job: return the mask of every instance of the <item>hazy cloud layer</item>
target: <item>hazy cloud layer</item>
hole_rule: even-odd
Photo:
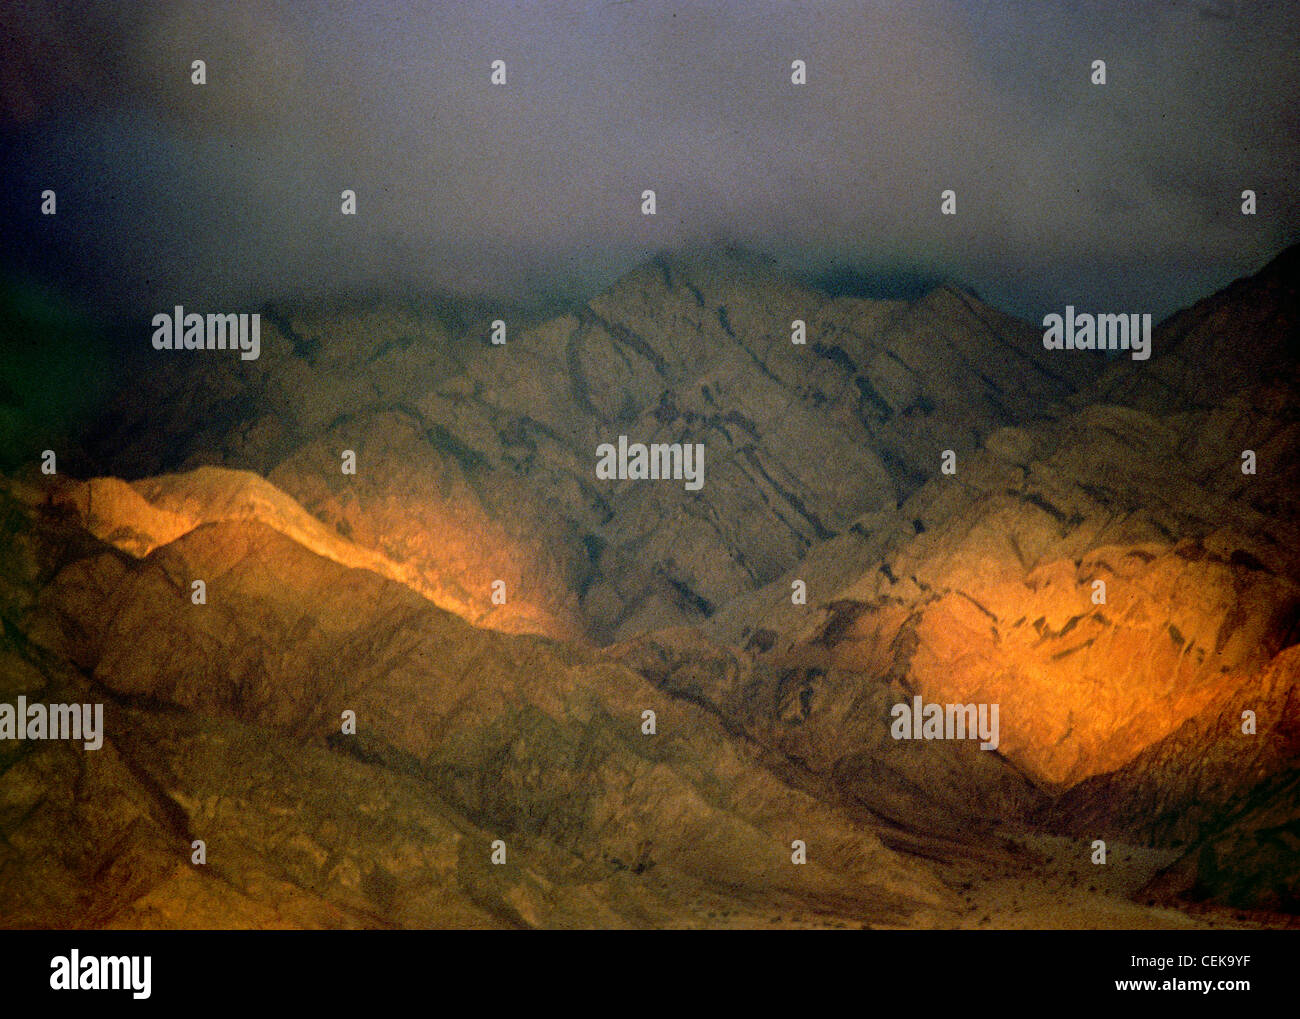
[[[833,262],[959,278],[991,301],[1032,317],[1068,302],[1163,314],[1257,267],[1297,237],[1298,23],[1290,4],[1200,3],[739,3],[706,5],[637,1],[596,3],[181,4],[7,5],[0,17],[6,258],[124,309],[258,301],[267,297],[380,283],[527,296],[538,288],[580,289],[602,283],[656,250],[715,240],[740,243],[812,269]],[[36,215],[40,189],[59,191],[57,221]],[[641,217],[638,196],[647,186],[658,191],[659,216]],[[339,215],[339,191],[357,189],[360,215]],[[958,217],[938,215],[942,189],[958,191]],[[1241,217],[1239,193],[1258,191],[1260,215]],[[789,84],[792,59],[808,61],[808,86]],[[207,60],[209,85],[189,84],[192,59]],[[509,84],[489,84],[489,62],[507,60]],[[1109,84],[1089,85],[1091,60],[1106,59]]]

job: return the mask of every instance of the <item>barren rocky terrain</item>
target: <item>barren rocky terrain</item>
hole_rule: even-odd
[[[29,467],[0,480],[0,698],[106,704],[104,749],[53,741],[0,741],[0,925],[15,927],[671,926],[1074,927],[1293,926],[1300,923],[1300,322],[1300,249],[1290,249],[1260,271],[1158,325],[1150,361],[1043,349],[1039,331],[948,285],[911,302],[830,296],[751,253],[712,250],[660,256],[582,304],[531,311],[447,298],[265,309],[260,359],[195,361],[151,350],[142,371],[61,454],[56,476]],[[596,479],[594,448],[617,439],[704,444],[705,485]],[[891,706],[923,701],[999,705],[1000,745],[892,738]],[[508,323],[506,344],[488,342],[494,319]],[[807,344],[790,343],[793,320],[806,322]]]

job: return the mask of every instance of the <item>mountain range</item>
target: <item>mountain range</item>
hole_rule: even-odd
[[[1041,331],[948,284],[911,301],[832,296],[758,255],[724,248],[661,254],[587,300],[539,310],[446,296],[267,305],[257,360],[148,351],[43,476],[38,454],[0,480],[0,701],[104,702],[105,746],[0,741],[0,924],[55,927],[660,926],[1293,926],[1300,922],[1300,357],[1300,247],[1157,325],[1150,360],[1044,349]],[[619,439],[704,445],[706,484],[597,479],[596,447]],[[999,705],[999,745],[893,738],[891,706],[923,702]]]

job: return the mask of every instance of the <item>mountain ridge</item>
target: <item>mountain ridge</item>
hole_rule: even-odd
[[[353,306],[283,308],[266,322],[259,361],[157,359],[64,462],[106,467],[85,480],[32,474],[5,482],[6,530],[17,551],[0,588],[13,690],[101,691],[151,737],[132,743],[131,764],[95,772],[140,817],[140,895],[123,906],[98,884],[92,898],[103,922],[183,924],[173,900],[191,898],[219,917],[223,895],[184,867],[176,828],[215,818],[248,842],[231,914],[252,925],[278,922],[257,882],[289,864],[293,924],[450,923],[540,926],[696,924],[710,907],[766,926],[761,887],[773,888],[794,925],[964,926],[984,911],[1007,924],[1044,922],[1053,901],[1110,923],[1197,923],[1165,905],[1254,910],[1267,925],[1294,909],[1294,874],[1286,862],[1297,748],[1276,719],[1294,700],[1300,609],[1295,341],[1296,251],[1160,324],[1149,363],[1043,349],[1039,332],[947,284],[909,302],[829,296],[746,254],[658,256],[561,314],[508,321],[505,345],[489,343],[490,307]],[[259,769],[302,753],[305,767],[353,790],[380,773],[402,817],[428,791],[441,806],[418,822],[444,843],[509,830],[532,848],[521,884],[500,885],[491,866],[458,850],[434,868],[361,859],[323,872],[281,855],[294,823],[357,816],[322,802],[295,779],[257,802],[291,827],[248,827],[207,803],[223,780],[250,797]],[[996,753],[963,742],[898,742],[888,735],[891,705],[924,701],[1000,704],[1002,732]],[[617,440],[704,443],[705,489],[596,478],[595,447]],[[1100,905],[1075,890],[1068,855],[1099,837],[1134,848]],[[186,768],[182,746],[262,742],[251,771],[214,757],[215,779]],[[792,878],[786,810],[805,819],[816,852],[815,881]],[[1032,908],[1006,905],[996,868],[1012,866],[1045,890]],[[39,845],[49,817],[20,796],[0,824]],[[673,735],[669,760],[636,727],[651,703]],[[356,702],[368,728],[356,737],[336,733],[343,698]],[[418,873],[442,891],[407,911],[399,903]],[[1255,704],[1261,753],[1228,723]],[[1123,815],[1155,803],[1177,823],[1132,824]],[[864,894],[870,859],[890,873],[874,905]],[[50,876],[68,910],[84,870]],[[52,747],[37,759],[59,776],[81,767]],[[314,838],[307,856],[336,863],[342,848]],[[207,604],[189,600],[192,580],[206,580]],[[100,824],[75,803],[57,816]],[[1258,454],[1258,474],[1241,473],[1244,449]],[[1197,805],[1199,782],[1213,785],[1212,806]],[[704,834],[725,829],[737,850]]]

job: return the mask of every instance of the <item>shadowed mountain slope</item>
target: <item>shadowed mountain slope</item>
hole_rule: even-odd
[[[579,629],[599,640],[702,620],[738,594],[766,584],[867,511],[890,511],[936,469],[938,449],[972,450],[989,431],[1034,417],[1102,368],[1099,362],[1053,360],[1032,329],[947,286],[911,303],[827,298],[751,255],[717,252],[654,260],[571,312],[538,322],[503,311],[385,306],[321,313],[288,308],[269,315],[258,361],[213,360],[199,373],[183,355],[159,351],[148,379],[121,396],[87,445],[88,472],[134,478],[209,464],[260,472],[328,526],[422,574],[431,587],[457,591],[488,609],[491,581],[504,580],[511,597],[492,625],[570,637]],[[596,481],[595,448],[622,435],[636,441],[704,443],[706,498],[677,485]],[[490,319],[507,323],[506,344],[489,344]],[[356,476],[340,471],[343,450],[356,453]],[[790,343],[795,319],[806,324],[806,344]]]
[[[629,670],[545,641],[473,628],[391,580],[320,557],[259,520],[202,524],[138,559],[99,542],[58,505],[22,489],[4,495],[9,539],[20,553],[4,572],[4,696],[64,702],[107,701],[105,748],[91,753],[61,742],[6,744],[0,827],[5,833],[0,885],[6,924],[148,926],[697,925],[719,915],[744,924],[910,924],[917,913],[936,918],[952,910],[951,895],[937,879],[837,811],[776,778],[748,741],[729,739],[722,721],[686,701],[665,696]],[[807,867],[791,866],[791,841],[803,837],[812,850]],[[58,855],[37,851],[69,830],[77,834]],[[189,597],[193,577],[207,577],[207,603]],[[188,863],[194,838],[206,842],[207,864]],[[507,846],[504,866],[489,863],[497,838]],[[641,731],[646,708],[657,712],[655,735]],[[342,733],[343,712],[356,712],[356,735]]]
[[[6,750],[4,900],[22,903],[16,917],[126,924],[375,925],[970,925],[974,913],[1032,925],[1061,900],[1080,924],[1183,923],[1160,906],[1093,909],[1070,862],[1096,839],[1143,848],[1103,895],[1258,910],[1268,924],[1296,910],[1296,645],[1300,637],[1298,258],[1295,251],[1159,325],[1149,361],[1043,348],[1040,332],[947,285],[910,302],[833,298],[740,251],[658,257],[586,302],[545,314],[454,300],[267,309],[259,360],[159,351],[65,461],[75,476],[6,483],[5,693],[109,700],[110,741],[99,757],[50,743]],[[704,486],[596,478],[596,446],[627,440],[704,445]],[[889,732],[893,705],[923,701],[999,706],[997,751],[970,740],[898,741]],[[1037,907],[998,900],[1002,867],[1032,874]],[[96,833],[65,859],[38,853],[70,825]],[[206,831],[213,869],[185,862]],[[486,862],[495,838],[508,844],[508,868]],[[793,841],[807,842],[809,867],[791,865]],[[644,710],[657,711],[658,735],[641,733]],[[357,735],[340,733],[342,712],[356,711]],[[495,319],[508,327],[504,346],[488,342]]]

